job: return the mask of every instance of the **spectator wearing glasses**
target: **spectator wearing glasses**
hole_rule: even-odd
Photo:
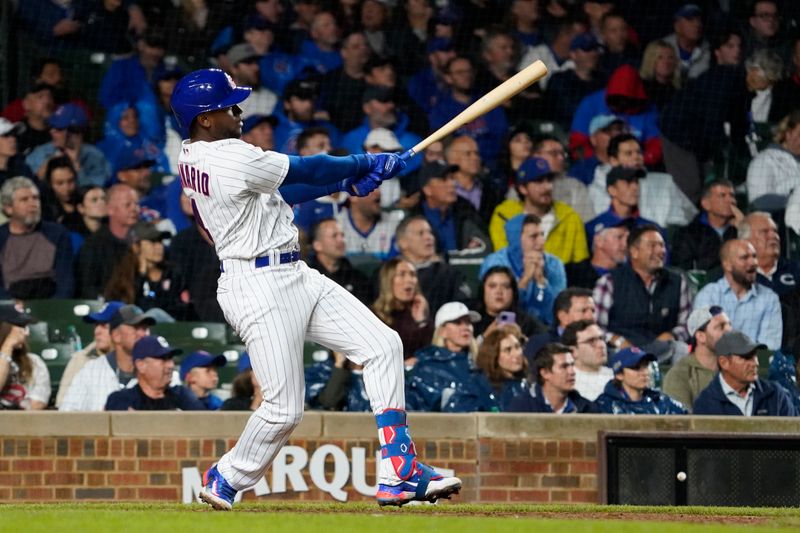
[[[795,416],[796,412],[788,393],[781,387],[770,381],[759,379],[757,351],[767,347],[762,344],[758,344],[745,334],[739,331],[731,331],[724,334],[717,343],[716,348],[718,355],[719,373],[700,394],[694,403],[694,414],[745,416]]]
[[[606,364],[608,360],[607,348],[604,333],[593,320],[579,320],[567,326],[562,337],[562,343],[572,348],[575,359],[575,371],[576,377],[575,388],[582,396],[590,401],[596,400],[602,393],[607,383],[614,378],[614,374]]]
[[[745,56],[749,56],[754,52],[765,49],[776,51],[783,56],[786,51],[786,43],[781,33],[781,19],[777,0],[756,0],[752,5],[752,11],[748,19],[748,31],[745,37]]]
[[[111,175],[111,167],[102,152],[94,146],[84,141],[84,135],[88,125],[88,118],[85,111],[79,106],[71,103],[60,106],[49,119],[51,141],[35,148],[26,158],[26,163],[36,174],[40,178],[44,177],[48,160],[54,156],[68,156],[78,174],[78,185],[104,185]]]
[[[732,329],[730,321],[722,308],[716,304],[709,307],[701,307],[692,311],[688,321],[688,330],[693,339],[693,351],[669,369],[664,379],[663,391],[680,402],[691,412],[692,406],[702,390],[706,388],[718,371],[716,346],[719,340],[724,334]]]

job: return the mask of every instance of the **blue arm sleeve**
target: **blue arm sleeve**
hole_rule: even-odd
[[[343,180],[354,177],[361,177],[368,172],[370,165],[369,157],[365,154],[337,157],[321,154],[304,157],[296,156],[289,156],[289,169],[283,183],[284,186],[298,184],[333,187],[326,194],[340,190],[334,187]]]
[[[316,186],[301,184],[283,185],[278,189],[285,202],[291,205],[294,205],[313,200],[333,193],[339,190],[338,183],[321,186]]]

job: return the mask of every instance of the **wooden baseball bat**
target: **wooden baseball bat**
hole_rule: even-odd
[[[541,60],[537,60],[483,96],[447,123],[401,155],[402,159],[407,160],[424,150],[433,143],[441,140],[462,126],[487,113],[519,93],[543,77],[547,74],[547,68]]]

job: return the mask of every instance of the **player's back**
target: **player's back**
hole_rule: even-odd
[[[293,224],[293,213],[277,191],[289,168],[288,156],[274,152],[266,152],[237,138],[211,142],[183,142],[179,159],[179,173],[184,193],[192,200],[195,215],[214,241],[219,259],[249,259],[263,255],[270,249],[289,250],[297,247],[297,230]]]

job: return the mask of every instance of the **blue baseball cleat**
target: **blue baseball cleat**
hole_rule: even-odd
[[[392,505],[401,506],[412,501],[426,501],[434,503],[439,499],[449,499],[451,495],[458,494],[461,488],[461,480],[456,477],[445,477],[435,472],[431,467],[415,460],[414,471],[407,479],[401,479],[391,473],[387,476],[382,475],[380,480],[376,497],[380,506]],[[390,466],[388,470],[394,470]]]
[[[210,505],[216,510],[229,511],[231,510],[237,491],[231,487],[218,470],[215,463],[203,474],[203,487],[198,496],[201,501]]]

